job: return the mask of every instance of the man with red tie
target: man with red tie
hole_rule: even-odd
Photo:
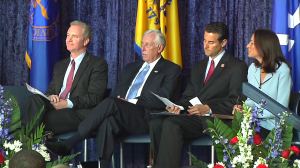
[[[86,51],[92,36],[92,32],[90,27],[86,23],[78,21],[72,21],[67,33],[66,44],[67,48],[71,53],[69,58],[60,61],[55,65],[52,79],[46,92],[46,96],[50,99],[50,101],[38,95],[33,95],[28,98],[24,119],[22,119],[22,124],[24,125],[29,122],[39,113],[40,109],[44,106],[44,110],[41,115],[36,125],[37,127],[43,122],[45,125],[45,130],[51,131],[55,134],[58,134],[77,130],[78,126],[95,106],[99,104],[104,98],[108,80],[107,70],[108,69],[106,60],[92,55]]]
[[[205,135],[203,132],[207,127],[206,119],[213,119],[206,115],[216,114],[232,115],[232,109],[236,102],[238,97],[241,97],[240,101],[245,99],[242,93],[242,83],[247,81],[247,67],[246,63],[233,56],[224,49],[227,43],[229,32],[228,28],[225,24],[218,22],[212,22],[205,27],[204,40],[204,47],[205,53],[208,57],[194,65],[190,79],[181,99],[177,104],[183,106],[185,110],[180,110],[180,108],[173,105],[172,107],[165,107],[169,112],[187,115],[182,115],[167,117],[158,117],[151,120],[149,124],[151,139],[151,147],[153,151],[154,164],[154,168],[181,168],[181,152],[184,140],[190,140],[199,138]],[[199,98],[202,104],[192,105],[189,101],[195,97]],[[231,121],[224,121],[229,123]]]
[[[165,105],[150,92],[152,92],[169,99],[173,101],[176,96],[176,91],[180,85],[182,72],[180,66],[163,58],[161,55],[166,45],[166,40],[164,35],[157,29],[146,30],[143,36],[141,43],[141,50],[143,59],[127,64],[123,69],[117,84],[111,97],[107,98],[94,108],[86,118],[78,127],[78,131],[71,137],[62,142],[60,141],[55,143],[47,142],[45,144],[49,151],[58,155],[65,156],[69,154],[74,146],[79,142],[83,140],[97,130],[97,136],[96,140],[97,144],[97,149],[101,168],[109,168],[114,149],[115,141],[117,138],[125,136],[129,134],[144,134],[149,132],[148,121],[155,116],[150,114],[163,111]]]

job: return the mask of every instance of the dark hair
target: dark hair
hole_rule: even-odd
[[[276,71],[281,65],[282,62],[286,63],[291,70],[291,66],[286,59],[283,54],[281,48],[279,40],[277,36],[273,31],[266,29],[259,29],[254,32],[254,44],[259,54],[262,55],[262,63],[255,59],[254,62],[256,67],[260,67],[267,73],[272,73]],[[277,63],[278,67],[276,69],[276,65]]]
[[[226,24],[219,22],[211,22],[210,24],[206,25],[205,30],[206,32],[211,33],[217,33],[219,35],[218,39],[220,43],[225,39],[228,39],[229,37],[229,30]]]
[[[46,168],[46,164],[45,159],[41,154],[36,151],[29,149],[23,149],[15,154],[9,161],[9,168]]]

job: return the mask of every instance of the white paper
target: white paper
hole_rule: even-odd
[[[164,104],[170,107],[174,106],[173,105],[178,107],[182,110],[184,110],[184,107],[177,105],[172,102],[166,98],[160,96],[150,91],[150,92],[163,102]]]
[[[200,101],[198,97],[196,97],[188,101],[194,106],[197,105],[202,105],[202,102]],[[210,114],[203,114],[205,115],[201,115],[204,116],[210,116]]]
[[[196,97],[188,101],[194,106],[197,105],[202,105],[202,104],[198,97]]]
[[[40,91],[34,88],[26,83],[26,86],[28,90],[34,94],[36,94],[40,95],[50,101],[50,99]]]

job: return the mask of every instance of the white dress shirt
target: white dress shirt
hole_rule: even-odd
[[[63,84],[61,90],[61,92],[59,93],[59,97],[65,89],[66,88],[67,80],[68,77],[71,70],[73,57],[70,54],[70,62],[67,69],[64,77]],[[79,67],[83,59],[86,52],[83,52],[83,53],[74,59],[75,63],[75,68],[73,78],[73,80]],[[73,103],[69,100],[70,93],[68,93],[66,99],[68,103],[68,108],[72,108],[73,107]]]
[[[149,63],[149,65],[150,67],[146,75],[145,76],[144,81],[140,87],[137,93],[136,97],[139,97],[143,88],[144,85],[151,72],[157,63],[160,59],[161,57],[159,58],[153,62],[151,63]],[[131,85],[128,90],[126,94],[126,97],[124,98],[127,98],[129,91],[131,88],[138,75],[144,68],[148,63],[146,62],[144,62],[144,63],[135,77],[131,84]],[[138,100],[139,99],[128,99],[128,102],[130,102],[134,104],[136,104]]]

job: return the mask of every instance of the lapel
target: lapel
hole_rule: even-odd
[[[261,68],[256,68],[255,71],[254,76],[256,83],[257,81],[257,83],[258,88],[261,84],[260,80],[261,78]],[[273,73],[267,73],[265,78],[264,79],[262,83],[266,82],[267,81],[271,78],[273,77]]]
[[[70,95],[72,91],[73,91],[77,84],[81,76],[88,65],[89,64],[90,56],[90,55],[87,51],[81,63],[80,62],[80,66],[78,68],[73,81],[71,90],[70,91]]]
[[[267,73],[267,74],[263,82],[263,83],[267,81],[271,78],[273,77],[273,73]]]
[[[197,68],[196,73],[199,73],[200,75],[198,79],[199,80],[198,82],[200,85],[199,89],[202,90],[204,85],[205,78],[205,74],[207,66],[209,60],[208,56],[203,62],[203,63],[199,65],[199,68]],[[199,90],[198,91],[199,93]],[[197,91],[196,92],[197,94]]]
[[[60,92],[63,84],[65,74],[66,74],[67,69],[70,62],[70,58],[68,59],[63,60],[63,62],[61,66],[61,68],[60,66],[58,72],[63,72],[65,73],[61,73],[57,74],[57,79],[58,83],[56,84],[56,88],[57,94],[58,96]]]
[[[145,83],[142,89],[141,93],[142,95],[144,91],[146,91],[149,86],[156,75],[160,75],[158,74],[163,70],[162,68],[164,65],[165,59],[161,56],[160,60],[157,62],[155,66],[152,70]]]
[[[214,71],[209,79],[205,85],[204,87],[203,84],[202,84],[203,88],[201,89],[200,94],[210,86],[214,81],[222,72],[225,69],[230,58],[228,57],[230,56],[228,52],[226,51],[216,67]],[[222,67],[221,65],[223,64],[224,66]],[[202,83],[204,83],[203,81],[205,80],[203,80]],[[207,67],[206,65],[205,68]]]
[[[259,87],[260,85],[260,77],[261,69],[259,68],[255,68],[254,77],[257,84],[256,86]]]
[[[128,92],[131,85],[134,81],[133,82],[134,78],[138,75],[137,74],[144,63],[144,61],[136,61],[133,65],[128,68],[126,68],[126,73],[125,70],[122,72],[122,76],[124,74],[125,78],[124,76],[125,81],[121,81],[124,83],[125,88],[123,89],[119,89],[119,93],[118,93],[120,96],[125,98],[127,93]],[[123,78],[121,77],[120,77],[121,79]],[[119,80],[118,82],[120,82]]]

